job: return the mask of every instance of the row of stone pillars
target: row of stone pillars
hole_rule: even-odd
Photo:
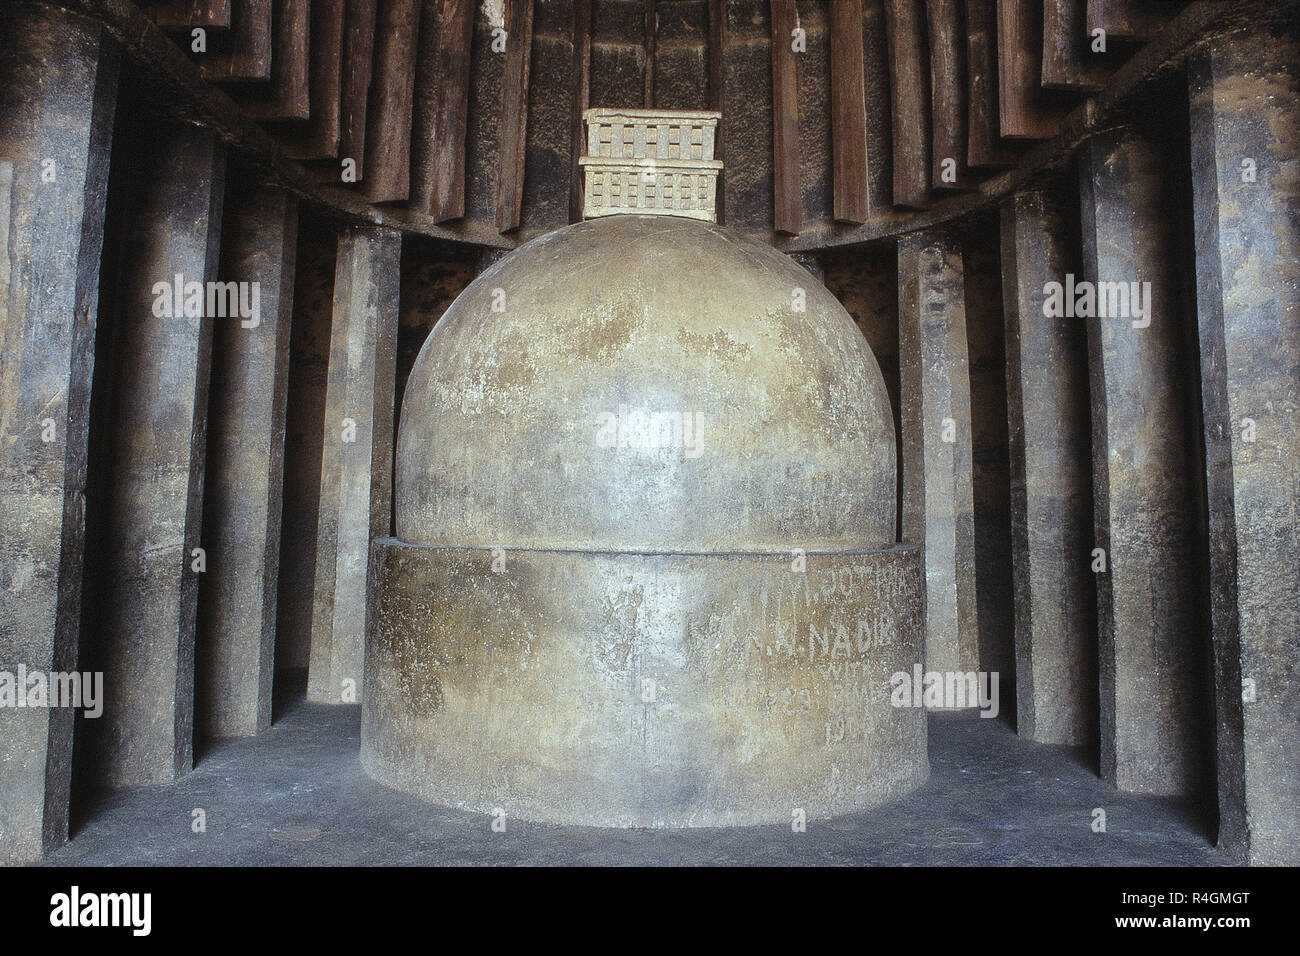
[[[71,707],[0,707],[0,863],[30,861],[67,839],[75,728],[78,775],[94,788],[170,781],[192,769],[195,732],[216,738],[257,733],[270,725],[289,348],[298,229],[296,199],[233,181],[221,143],[210,131],[175,120],[118,116],[121,56],[97,23],[45,4],[11,3],[0,15],[0,332],[0,670],[31,675],[103,672],[102,716],[80,719]],[[337,702],[360,692],[368,542],[389,531],[400,234],[369,227],[341,235],[334,295],[310,675],[311,698]],[[141,136],[113,182],[125,195],[107,198],[114,135],[124,122]],[[213,318],[216,301],[242,304],[248,313]],[[92,453],[104,473],[87,482]],[[209,298],[212,282],[235,283]]]
[[[1300,843],[1300,682],[1300,172],[1300,66],[1295,37],[1265,30],[1205,42],[1189,62],[1191,154],[1170,157],[1171,144],[1188,141],[1154,124],[1104,133],[1087,142],[1078,159],[1079,204],[1049,192],[1025,192],[1006,202],[1001,211],[1015,613],[1015,677],[1018,732],[1038,742],[1099,746],[1101,776],[1122,791],[1191,796],[1218,790],[1221,847],[1256,863],[1296,863]],[[976,631],[970,398],[962,248],[951,236],[924,233],[899,240],[898,263],[904,539],[925,545],[928,671],[971,671],[981,666]],[[1135,298],[1121,314],[1090,315],[1084,284],[1120,283]],[[1060,283],[1067,310],[1065,317],[1044,314],[1050,283]]]

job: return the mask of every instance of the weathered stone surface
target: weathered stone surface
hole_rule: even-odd
[[[119,55],[96,24],[43,4],[9,3],[0,8],[0,180],[0,669],[13,674],[18,666],[44,674],[76,670],[83,567],[87,434],[109,155],[117,91]],[[70,707],[0,708],[0,863],[27,862],[67,840],[74,712]]]
[[[867,809],[920,786],[928,776],[923,709],[891,706],[891,675],[912,673],[922,654],[920,555],[916,546],[808,555],[805,572],[792,572],[789,554],[644,554],[509,550],[499,572],[491,549],[420,547],[387,538],[374,544],[362,735],[362,765],[380,781],[438,803],[529,820],[601,826],[725,826],[790,822],[799,808],[812,820]]]
[[[830,292],[785,255],[712,224],[666,216],[618,215],[581,223],[540,238],[483,273],[451,307],[427,340],[407,383],[397,457],[397,536],[407,542],[621,550],[804,550],[886,546],[894,541],[895,449],[885,385],[865,340]],[[601,447],[601,435],[637,413],[677,422],[673,447]]]
[[[610,826],[699,826],[788,821],[796,809],[819,818],[878,804],[925,779],[924,722],[919,709],[893,707],[891,677],[922,665],[919,550],[893,546],[896,513],[893,427],[883,380],[864,338],[831,293],[791,259],[715,225],[671,217],[622,215],[583,222],[534,241],[479,275],[434,327],[408,379],[397,453],[397,539],[375,543],[362,721],[366,767],[379,779],[437,802],[535,819]]]
[[[970,393],[962,256],[955,242],[945,237],[920,235],[903,238],[898,245],[900,386],[902,429],[902,540],[923,545],[926,575],[926,670],[946,672],[980,669],[977,603],[975,592]]]
[[[545,232],[569,223],[569,195],[574,166],[571,154],[571,123],[572,105],[569,89],[573,56],[571,36],[573,15],[572,0],[535,5],[528,84],[528,119],[526,131],[526,173],[524,177],[521,228],[524,233]]]
[[[212,332],[205,295],[201,317],[176,316],[173,289],[178,274],[187,285],[216,279],[225,170],[225,150],[211,131],[175,121],[149,122],[150,149],[139,153],[131,170],[131,194],[122,204],[126,218],[121,239],[131,254],[122,256],[114,314],[113,367],[105,370],[118,385],[109,421],[106,500],[99,614],[89,617],[84,638],[105,678],[106,700],[103,718],[87,723],[88,755],[97,785],[117,787],[166,782],[191,770],[193,758],[194,658],[199,574],[195,569],[200,540]]]
[[[806,52],[794,53],[798,77],[799,131],[799,170],[804,222],[830,222],[833,214],[831,87],[830,72],[830,33],[828,5],[817,3],[799,5],[799,25],[805,32]],[[874,172],[869,161],[868,181]],[[864,51],[871,41],[864,39]]]
[[[868,179],[868,195],[869,209],[873,217],[890,214],[892,201],[892,105],[890,100],[888,39],[885,24],[884,0],[864,0],[864,41],[866,124],[869,148]]]
[[[1192,324],[1192,307],[1179,280],[1176,231],[1179,199],[1158,145],[1130,129],[1101,134],[1085,145],[1080,164],[1085,281],[1112,283],[1150,283],[1150,315],[1142,318],[1106,291],[1108,316],[1076,319],[1087,323],[1093,442],[1094,547],[1105,550],[1107,571],[1096,575],[1098,605],[1101,771],[1104,778],[1121,790],[1167,794],[1199,793],[1207,768],[1205,635],[1195,599],[1199,582],[1191,475],[1195,473],[1189,433],[1185,330]]]
[[[1300,51],[1292,24],[1290,32],[1274,28],[1209,42],[1192,60],[1189,68],[1202,388],[1209,506],[1211,584],[1218,753],[1219,845],[1257,864],[1300,865],[1300,656],[1300,547],[1295,529],[1300,508],[1300,168]],[[1254,701],[1242,701],[1245,680],[1252,681]]]
[[[720,205],[725,208],[725,222],[733,228],[769,235],[773,224],[774,181],[772,155],[773,133],[772,106],[771,39],[769,6],[766,0],[730,0],[724,5],[727,20],[723,70],[725,74],[725,99],[719,128],[725,145],[724,170],[719,183]]]
[[[613,2],[597,2],[593,4],[591,30],[590,107],[641,108],[645,106],[645,74],[647,65],[644,0],[613,0]]]
[[[1046,743],[1085,745],[1097,739],[1097,670],[1096,599],[1091,564],[1093,534],[1086,325],[1077,318],[1044,316],[1045,287],[1080,271],[1076,229],[1059,198],[1042,191],[1018,195],[1002,208],[1002,251],[1012,509],[1011,515],[1014,580],[1017,730],[1022,737]]]
[[[255,315],[215,318],[203,535],[208,565],[201,582],[196,683],[198,731],[209,736],[225,737],[255,734],[270,726],[279,560],[289,342],[297,239],[297,200],[282,192],[252,189],[230,197],[225,209],[220,281],[249,284],[240,305],[257,303]],[[250,290],[254,282],[259,290],[255,301]]]
[[[505,59],[504,55],[491,49],[493,28],[499,26],[504,28],[504,4],[480,4],[475,15],[470,78],[465,166],[466,174],[466,195],[465,218],[468,222],[489,223],[495,222],[495,208],[500,160],[496,145],[501,134],[502,78]]]
[[[370,541],[391,532],[394,386],[399,300],[401,235],[385,229],[356,229],[339,236],[320,487],[308,698],[327,703],[356,702],[360,689],[364,648],[367,561]]]
[[[593,38],[591,50],[591,103],[593,107],[624,107],[629,104],[640,109],[644,102],[644,78],[645,56],[639,37],[629,37],[623,42],[602,42],[596,34]],[[599,24],[599,12],[605,10],[605,5],[597,4],[593,7],[593,19]],[[643,8],[635,11],[638,16],[643,16]]]
[[[678,110],[708,110],[707,18],[708,14],[708,0],[684,0],[680,2],[656,4],[658,28],[655,43],[654,106],[661,109]]]

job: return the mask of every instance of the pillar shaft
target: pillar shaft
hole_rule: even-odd
[[[359,229],[342,234],[338,246],[324,433],[308,695],[311,700],[334,703],[361,701],[369,544],[373,538],[389,534],[391,519],[394,393],[401,243],[400,234],[377,229]]]
[[[1088,328],[1093,442],[1095,547],[1105,550],[1106,571],[1096,575],[1098,609],[1101,773],[1120,790],[1170,794],[1194,793],[1203,774],[1204,638],[1197,599],[1202,587],[1196,565],[1195,500],[1192,485],[1184,336],[1192,321],[1191,307],[1179,282],[1178,197],[1160,147],[1133,131],[1121,130],[1097,136],[1085,146],[1080,160],[1085,280],[1116,284],[1098,290],[1094,305],[1070,303],[1078,313],[1106,311],[1109,315],[1079,318]],[[1138,306],[1150,289],[1150,314],[1140,318]],[[1130,293],[1126,309],[1121,293]]]
[[[115,111],[119,56],[97,25],[47,5],[11,3],[0,8],[0,194],[0,671],[67,672],[78,667],[78,633],[83,571],[87,436],[110,142]],[[67,839],[74,710],[64,707],[15,708],[16,699],[0,710],[0,863],[30,862]]]
[[[234,196],[225,209],[220,278],[225,283],[247,283],[247,302],[258,306],[252,318],[239,315],[215,320],[203,540],[209,566],[202,577],[197,660],[197,719],[204,734],[221,737],[256,734],[270,725],[281,523],[289,335],[292,312],[297,232],[297,200],[281,192],[258,190]]]
[[[1002,209],[1002,256],[1011,482],[1011,509],[1018,733],[1044,743],[1083,745],[1096,739],[1096,601],[1091,571],[1092,525],[1086,328],[1078,318],[1044,316],[1046,284],[1066,282],[1067,273],[1078,272],[1077,240],[1068,242],[1071,224],[1056,198],[1034,191],[1013,197]]]
[[[122,256],[113,345],[116,394],[110,424],[101,618],[92,622],[87,636],[105,673],[107,696],[104,716],[91,726],[96,781],[111,788],[165,782],[190,771],[193,760],[195,626],[199,585],[195,551],[203,545],[200,535],[213,323],[207,316],[206,283],[216,278],[224,180],[224,150],[212,132],[176,121],[150,122],[149,148],[133,156],[132,189],[122,240],[131,254]],[[199,318],[184,307],[193,283],[205,284]],[[182,282],[181,314],[177,315],[176,277]]]
[[[1300,507],[1300,305],[1300,114],[1300,52],[1295,35],[1264,28],[1205,45],[1189,62],[1199,324],[1207,474],[1221,846],[1236,855],[1263,864],[1300,864],[1300,699],[1295,692],[1295,677],[1300,667],[1300,549],[1295,530]]]
[[[956,244],[944,237],[918,236],[901,239],[898,248],[899,292],[899,337],[903,449],[903,540],[924,545],[926,577],[926,670],[968,672],[979,668],[977,608],[975,582],[970,397],[962,259]]]

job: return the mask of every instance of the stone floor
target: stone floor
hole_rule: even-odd
[[[541,825],[510,819],[505,833],[492,833],[489,817],[428,806],[370,780],[359,766],[359,707],[333,707],[296,702],[262,736],[218,743],[202,754],[195,771],[175,784],[112,793],[86,809],[71,842],[46,860],[47,865],[688,864],[1079,865],[1228,865],[1193,813],[1173,800],[1118,794],[1096,777],[1082,751],[1022,742],[1003,721],[980,719],[975,713],[930,715],[931,781],[920,791],[884,808],[827,822],[810,821],[806,834],[792,833],[789,826],[677,831],[615,830]],[[1106,809],[1107,833],[1093,833],[1090,825],[1094,807]],[[206,833],[192,833],[193,809],[206,810]]]

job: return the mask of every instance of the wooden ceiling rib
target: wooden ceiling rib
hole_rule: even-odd
[[[239,0],[157,0],[142,4],[159,27],[176,29],[207,28],[225,29],[231,26],[233,14],[232,8]]]
[[[269,82],[263,85],[243,84],[232,90],[235,98],[249,115],[258,120],[307,120],[310,114],[308,46],[310,30],[310,0],[279,0],[272,5],[272,62]],[[233,4],[249,0],[231,0]]]
[[[1143,41],[1150,41],[1163,29],[1177,12],[1182,3],[1171,0],[1086,0],[1086,26],[1089,34],[1096,30],[1103,30],[1110,37]]]
[[[582,116],[590,106],[591,29],[592,21],[592,0],[574,0],[574,13],[570,33],[572,49],[571,79],[572,101],[570,112],[570,164],[569,223],[581,221],[585,200],[585,191],[579,158],[582,154],[585,140]]]
[[[200,62],[200,71],[204,78],[215,81],[264,82],[271,80],[272,0],[250,0],[232,7],[227,49]]]
[[[885,19],[888,42],[893,125],[893,201],[896,206],[923,210],[930,205],[931,139],[928,51],[924,0],[885,0]]]
[[[1087,0],[1045,0],[1044,11],[1042,85],[1048,89],[1094,92],[1101,90],[1118,65],[1116,54],[1109,52],[1100,52],[1093,49],[1093,39],[1086,28]]]
[[[863,27],[864,13],[862,0],[832,0],[829,21],[830,34],[831,116],[833,174],[833,216],[836,221],[860,224],[868,220],[868,146],[866,129],[864,47]]]
[[[998,0],[999,113],[1001,136],[1011,139],[1049,139],[1054,136],[1071,105],[1067,97],[1046,92],[1042,86],[1044,7],[1042,0]]]
[[[533,0],[511,0],[507,3],[505,63],[501,87],[500,173],[497,187],[496,224],[499,232],[504,234],[518,229],[521,219],[526,150],[527,106],[533,23]]]
[[[996,0],[966,0],[968,131],[967,160],[968,166],[983,170],[1009,167],[1015,164],[1015,155],[1000,135],[998,83],[999,79]]]
[[[969,122],[966,60],[967,42],[961,0],[926,0],[930,54],[932,133],[931,184],[937,190],[968,190],[974,187],[975,181],[967,161],[967,127]]]
[[[375,56],[367,118],[365,176],[361,188],[368,201],[378,203],[405,201],[408,197],[410,182],[411,135],[414,97],[416,52],[421,10],[420,0],[379,0],[375,32]]]
[[[307,160],[334,159],[339,153],[341,134],[341,94],[343,42],[345,21],[345,0],[313,0],[309,48],[309,116],[306,126],[300,130],[286,130],[281,137],[286,154],[294,159]]]
[[[421,127],[414,134],[425,138],[429,165],[428,180],[416,194],[422,199],[427,190],[428,211],[436,223],[462,218],[465,210],[465,140],[467,127],[471,44],[473,29],[474,0],[446,0],[425,5],[425,16],[433,19],[422,21],[422,46],[427,32],[432,41],[420,61],[432,81],[418,89],[429,101],[416,117]]]
[[[339,156],[341,168],[350,160],[354,165],[354,181],[364,181],[365,169],[364,161],[369,93],[372,75],[377,9],[377,0],[347,0],[345,10],[345,28],[342,49],[340,101],[340,139]],[[340,182],[344,169],[332,169],[329,174],[331,181]]]
[[[973,190],[1026,155],[1021,142],[1053,138],[1065,114],[1105,86],[1114,73],[1186,5],[1175,0],[831,0],[812,28],[824,31],[818,44],[797,50],[790,44],[805,0],[695,0],[701,9],[702,96],[710,109],[723,110],[728,79],[727,46],[727,16],[767,14],[772,46],[772,231],[792,237],[805,228],[807,190],[821,161],[830,182],[830,219],[857,226],[890,211],[868,209],[868,181],[891,180],[893,206],[924,211],[948,192]],[[322,180],[343,185],[369,204],[401,204],[441,225],[471,217],[483,229],[507,235],[519,228],[523,215],[534,0],[186,0],[137,4],[198,63],[203,78],[222,85],[250,118],[264,123],[287,157],[305,162]],[[637,41],[644,64],[629,106],[651,106],[666,96],[670,66],[656,63],[656,35],[673,0],[569,0],[573,27],[563,38],[565,63],[569,156],[566,207],[570,221],[581,217],[582,185],[577,159],[583,148],[582,111],[592,104],[592,23],[604,4],[631,3],[646,28]],[[484,145],[498,157],[489,195],[478,199],[481,176],[469,180],[466,156],[475,60],[494,39],[489,17],[500,17],[505,34],[500,71],[497,142]],[[889,75],[864,60],[864,17],[877,22],[884,14]],[[868,133],[867,89],[888,90],[893,123],[874,140]],[[817,70],[831,78],[825,101],[809,104],[805,72],[809,55],[829,57]],[[807,153],[800,122],[813,129],[829,126],[829,154]],[[212,30],[206,51],[192,51],[189,30]],[[719,191],[719,221],[723,221],[728,189],[725,175]],[[721,159],[728,120],[724,111],[715,154]]]

